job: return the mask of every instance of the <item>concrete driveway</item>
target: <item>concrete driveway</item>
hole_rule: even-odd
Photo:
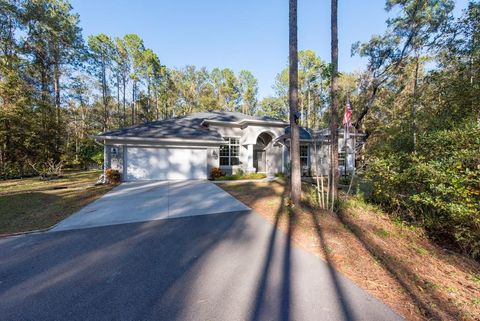
[[[365,292],[333,269],[325,262],[301,249],[294,247],[289,235],[284,233],[255,213],[229,213],[197,216],[110,226],[4,238],[0,240],[0,320],[143,320],[193,321],[202,320],[235,321],[274,320],[282,321],[291,320],[300,321],[339,320],[398,321],[403,319],[389,308]]]
[[[50,231],[58,231],[128,223],[198,215],[242,211],[249,210],[248,207],[209,181],[199,181],[190,180],[186,181],[152,181],[123,183],[105,195],[59,223]]]

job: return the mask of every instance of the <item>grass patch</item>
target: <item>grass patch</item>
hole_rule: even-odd
[[[0,181],[0,234],[7,234],[50,227],[66,217],[72,214],[89,203],[98,198],[110,190],[113,187],[109,185],[94,185],[101,171],[95,170],[90,171],[74,171],[66,172],[64,176],[59,179],[46,181],[36,177],[24,179],[19,179]]]
[[[429,251],[426,249],[422,247],[418,246],[414,246],[415,251],[420,254],[423,255],[425,255],[429,254]]]
[[[374,234],[382,238],[386,238],[390,236],[390,233],[386,230],[382,228],[377,228],[373,230]]]
[[[478,284],[480,284],[480,273],[472,273],[471,276],[471,280]]]

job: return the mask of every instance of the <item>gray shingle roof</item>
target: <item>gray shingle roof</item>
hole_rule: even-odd
[[[109,131],[99,134],[98,136],[120,137],[133,138],[131,137],[142,138],[160,138],[167,139],[174,138],[198,140],[223,141],[223,139],[217,131],[212,130],[205,126],[202,126],[202,122],[207,119],[212,120],[231,122],[238,122],[242,120],[252,120],[273,121],[277,122],[282,121],[277,119],[265,116],[252,116],[243,114],[238,112],[213,111],[211,112],[201,112],[179,117],[163,120],[154,121]]]
[[[99,136],[122,137],[133,138],[131,137],[144,138],[158,138],[169,139],[174,138],[200,140],[224,141],[218,132],[201,125],[203,119],[199,118],[193,118],[186,116],[188,117],[178,117],[170,119],[150,122],[105,132],[98,135]]]
[[[308,129],[307,129],[303,127],[299,127],[299,138],[302,139],[307,140],[312,139],[312,136]],[[285,132],[286,135],[290,135],[291,127],[289,126],[287,127],[286,127],[284,132]]]
[[[279,122],[283,122],[282,120],[267,116],[256,116],[244,114],[239,112],[223,111],[213,111],[209,112],[204,112],[194,113],[185,117],[193,117],[212,120],[232,122],[238,122],[244,120],[253,120],[266,121]]]

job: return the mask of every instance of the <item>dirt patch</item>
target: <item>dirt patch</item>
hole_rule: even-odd
[[[480,296],[480,281],[474,281],[479,270],[478,264],[458,255],[442,253],[441,249],[432,244],[420,232],[396,224],[386,216],[369,210],[354,203],[347,203],[340,216],[308,207],[293,212],[286,205],[288,201],[284,184],[280,182],[224,184],[218,185],[271,222],[276,224],[282,231],[290,233],[295,244],[319,256],[371,294],[387,304],[408,320],[429,320],[433,319],[450,320],[458,319],[469,320],[480,320],[479,304]],[[309,187],[305,186],[304,197],[308,199],[311,195]]]
[[[368,251],[377,258],[381,264],[402,286],[409,295],[414,298],[426,318],[444,320],[480,320],[480,281],[478,277],[480,273],[480,264],[466,257],[444,249],[428,240],[422,229],[411,227],[392,219],[379,210],[354,199],[346,201],[346,207],[340,212],[342,221],[350,228]]]

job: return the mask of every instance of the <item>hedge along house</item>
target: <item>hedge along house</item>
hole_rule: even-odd
[[[194,113],[186,116],[144,123],[99,134],[93,137],[104,144],[104,167],[119,170],[123,181],[193,179],[208,179],[212,168],[219,167],[226,175],[241,171],[249,173],[262,172],[272,176],[280,172],[287,172],[289,167],[289,124],[276,118],[252,116],[236,112],[216,111],[211,112]],[[324,132],[314,133],[302,128],[300,155],[304,175],[315,173],[313,160],[314,154],[313,142],[319,137],[325,143],[329,136]],[[321,172],[327,173],[328,148],[326,143],[317,152]],[[354,162],[347,157],[347,168],[353,168]],[[319,140],[317,146],[322,145]]]

